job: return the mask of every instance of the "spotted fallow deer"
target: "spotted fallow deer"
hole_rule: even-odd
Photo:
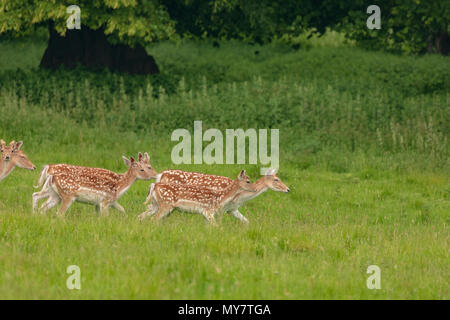
[[[270,189],[274,191],[286,193],[290,192],[290,190],[281,180],[276,174],[276,169],[269,169],[264,176],[257,180],[254,184],[256,188],[256,192],[248,192],[244,190],[240,192],[224,207],[224,211],[231,213],[234,217],[238,219],[244,223],[248,223],[248,220],[240,213],[239,209],[242,205],[248,201],[253,199],[266,191]]]
[[[99,207],[102,214],[107,215],[109,207],[113,207],[125,214],[124,208],[117,201],[131,186],[137,179],[148,180],[156,177],[157,173],[153,169],[149,162],[149,158],[146,152],[144,157],[139,152],[139,160],[135,161],[133,157],[129,159],[122,157],[129,170],[123,174],[118,174],[105,169],[76,166],[64,164],[49,165],[44,167],[39,180],[38,187],[43,185],[42,190],[33,194],[33,210],[36,211],[39,199],[48,198],[48,199],[41,208],[42,214],[62,201],[58,214],[63,216],[71,204],[75,201],[93,204]]]
[[[17,167],[30,170],[35,170],[36,168],[32,162],[28,158],[22,150],[19,150],[23,144],[22,140],[18,142],[13,141],[8,145],[2,140],[0,140],[0,149],[1,153],[0,164],[0,182],[4,179]]]
[[[142,220],[149,216],[155,215],[155,219],[158,220],[169,214],[175,209],[179,209],[183,211],[199,213],[203,215],[206,220],[212,224],[216,225],[215,214],[222,210],[222,208],[228,204],[238,192],[244,190],[248,192],[256,192],[256,189],[251,182],[249,178],[245,173],[245,170],[242,170],[236,180],[232,180],[224,189],[219,190],[215,190],[208,188],[208,184],[202,185],[174,184],[170,184],[158,182],[151,185],[149,195],[153,203],[149,206],[147,211],[139,215],[139,219]]]
[[[272,168],[267,171],[265,175],[255,182],[256,192],[250,192],[243,190],[237,193],[232,200],[224,206],[223,211],[230,213],[236,218],[245,223],[249,221],[240,213],[239,208],[241,206],[246,202],[260,195],[269,189],[280,192],[289,192],[290,190],[281,180],[276,174],[276,170]],[[162,172],[157,176],[156,181],[157,182],[176,185],[181,184],[197,186],[205,186],[214,190],[220,190],[225,188],[231,184],[233,180],[227,177],[206,174],[194,172],[187,172],[180,170],[167,170]],[[147,204],[151,199],[149,191],[146,202]]]

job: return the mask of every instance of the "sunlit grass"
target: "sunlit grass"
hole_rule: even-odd
[[[18,169],[0,184],[0,298],[49,299],[109,299],[120,298],[181,299],[371,299],[448,299],[450,183],[448,132],[448,83],[437,70],[448,68],[448,63],[440,57],[413,58],[366,52],[349,48],[315,48],[304,52],[276,46],[258,47],[229,42],[217,49],[206,43],[190,42],[176,49],[175,45],[163,43],[149,49],[163,68],[161,78],[130,77],[107,73],[93,74],[82,70],[49,72],[30,70],[23,74],[3,72],[0,84],[0,139],[24,141],[23,149],[38,168],[35,172]],[[280,178],[292,189],[288,195],[269,191],[242,207],[241,211],[251,222],[247,227],[229,215],[221,216],[218,227],[209,227],[201,216],[175,211],[161,223],[139,222],[136,216],[145,210],[144,202],[150,181],[137,181],[119,201],[127,211],[126,217],[111,208],[110,217],[99,217],[93,206],[74,203],[64,219],[56,218],[56,208],[44,215],[32,215],[31,198],[41,167],[50,163],[67,163],[105,168],[118,172],[126,171],[121,156],[136,156],[138,151],[149,152],[152,165],[158,171],[173,167],[234,177],[244,167],[254,181],[259,177],[259,165],[173,165],[170,156],[173,145],[169,135],[174,129],[185,128],[192,132],[194,120],[203,120],[205,128],[280,128]],[[77,264],[81,269],[81,290],[68,291],[66,267]],[[381,269],[381,290],[369,290],[366,286],[368,265],[378,265]],[[39,48],[31,44],[28,53],[17,57],[17,66],[36,67]],[[14,58],[15,45],[0,44],[10,59]],[[1,59],[0,70],[14,69],[14,62],[9,69]],[[322,62],[334,59],[331,66]],[[157,80],[168,92],[159,88]]]

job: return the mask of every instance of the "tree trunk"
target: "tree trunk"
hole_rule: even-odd
[[[430,36],[428,39],[427,52],[430,53],[436,53],[444,55],[448,55],[450,52],[450,38],[448,32],[442,31],[438,35],[434,37]]]
[[[62,65],[68,68],[73,68],[78,65],[82,65],[92,69],[103,69],[107,68],[112,71],[126,72],[132,74],[155,74],[159,73],[159,69],[153,57],[147,54],[144,47],[137,45],[133,48],[124,44],[113,45],[108,42],[107,38],[102,29],[94,30],[82,25],[81,30],[67,30],[65,38],[61,36],[53,29],[53,23],[49,22],[49,31],[50,35],[47,47],[40,63],[40,67],[50,69],[55,69]]]
[[[450,40],[449,36],[447,32],[441,32],[435,41],[436,51],[441,54],[446,55],[448,55],[450,50]]]

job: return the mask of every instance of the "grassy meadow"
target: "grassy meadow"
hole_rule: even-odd
[[[449,299],[449,241],[450,193],[449,129],[450,109],[450,59],[440,56],[407,57],[361,50],[349,44],[323,46],[323,42],[316,39],[308,48],[298,50],[279,44],[262,46],[223,41],[218,49],[207,41],[185,41],[178,43],[160,43],[147,48],[159,64],[161,74],[154,76],[134,76],[81,69],[50,72],[37,68],[46,44],[42,40],[0,41],[0,139],[24,141],[23,149],[39,169],[33,172],[17,169],[0,184],[0,299],[41,299]],[[170,152],[176,143],[170,140],[172,130],[186,127],[192,134],[194,120],[203,120],[203,129],[280,128],[280,177],[291,190],[289,195],[268,191],[240,208],[250,222],[247,227],[229,215],[221,216],[218,227],[209,227],[201,216],[175,211],[159,225],[150,220],[140,223],[136,216],[145,210],[144,202],[150,181],[137,181],[119,201],[127,212],[126,217],[111,208],[109,217],[99,217],[93,206],[74,203],[63,219],[56,218],[56,208],[43,215],[32,215],[31,196],[43,165],[51,163],[67,163],[105,168],[118,172],[126,171],[121,155],[136,156],[139,151],[148,152],[154,169],[178,168],[235,177],[243,167],[254,181],[259,178],[260,165],[173,165]],[[378,265],[381,270],[381,290],[369,290],[366,286],[368,265]],[[81,270],[81,290],[68,290],[66,267],[77,264]]]

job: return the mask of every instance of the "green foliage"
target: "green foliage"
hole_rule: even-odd
[[[207,36],[230,39],[230,38],[246,40],[252,42],[265,43],[269,42],[275,37],[280,37],[284,34],[297,35],[312,27],[320,33],[325,32],[326,27],[335,25],[346,13],[347,6],[335,1],[291,0],[284,1],[254,0],[216,0],[212,1],[178,0],[164,1],[172,18],[177,21],[177,31],[182,34],[187,33],[199,36]]]
[[[143,44],[162,39],[172,38],[174,34],[174,22],[170,20],[167,10],[155,0],[81,0],[76,3],[81,8],[81,24],[94,29],[103,28],[111,41],[124,43],[132,45],[139,43]],[[54,27],[62,36],[67,31],[66,22],[69,15],[66,11],[67,2],[59,0],[45,1],[28,1],[26,5],[20,0],[5,0],[0,3],[0,35],[5,34],[11,37],[18,37],[31,34],[36,26],[42,25],[49,21],[55,21]]]
[[[209,1],[187,0],[81,0],[77,3],[81,9],[82,24],[94,29],[103,28],[111,41],[125,43],[132,45],[136,43],[145,44],[164,39],[177,39],[179,35],[228,39],[238,39],[261,44],[280,39],[296,47],[305,43],[304,38],[324,34],[327,28],[343,31],[349,39],[356,40],[362,47],[405,53],[443,52],[449,26],[450,6],[447,0],[432,1],[414,0],[388,0],[378,1],[377,5],[381,8],[381,30],[370,30],[366,27],[368,2],[364,1],[340,1],[288,0],[280,2],[267,0],[219,0]],[[67,4],[62,0],[42,1],[28,1],[25,7],[22,0],[5,0],[0,3],[0,35],[11,37],[23,36],[31,33],[35,27],[45,24],[48,20],[55,21],[55,29],[62,35],[66,32]]]
[[[268,46],[258,47],[231,42],[222,42],[220,52],[211,45],[185,41],[181,46],[165,43],[151,47],[151,53],[165,66],[160,75],[151,77],[89,72],[80,68],[73,71],[62,70],[51,72],[43,70],[4,72],[0,77],[5,106],[8,100],[13,106],[23,100],[37,108],[64,114],[77,123],[114,129],[120,132],[158,132],[168,134],[177,128],[192,128],[193,120],[203,119],[205,127],[228,128],[284,128],[282,135],[286,142],[281,150],[287,154],[317,153],[328,148],[337,148],[351,152],[357,150],[385,152],[417,152],[431,158],[430,162],[440,166],[448,165],[448,126],[449,110],[447,106],[450,66],[447,58],[436,56],[403,58],[345,48],[330,49],[318,48],[307,51],[297,51],[281,46]],[[3,126],[16,120],[3,117]],[[255,55],[255,49],[261,53]]]
[[[369,30],[366,25],[366,21],[369,16],[366,12],[367,2],[363,1],[359,1],[355,2],[355,8],[349,11],[348,15],[343,21],[341,29],[352,39],[356,40],[362,45],[369,48],[383,49],[389,51],[406,53],[407,54],[415,53],[434,52],[440,48],[436,48],[436,40],[448,32],[450,24],[450,5],[448,0],[427,1],[419,0],[402,0],[398,1],[386,0],[375,3],[381,8],[381,30]]]
[[[322,35],[318,33],[316,29],[312,28],[305,31],[301,33],[285,33],[280,37],[276,37],[272,40],[274,44],[280,43],[281,44],[290,46],[295,49],[308,50],[306,49],[321,47],[333,48],[342,47],[351,47],[355,45],[355,41],[349,40],[343,33],[339,33],[328,28]]]
[[[369,16],[366,11],[369,4],[365,1],[333,1],[289,0],[280,2],[248,0],[217,0],[208,2],[191,0],[171,0],[165,2],[171,17],[177,22],[177,33],[231,39],[242,39],[250,42],[267,43],[275,39],[280,39],[294,46],[298,46],[304,36],[310,37],[316,34],[320,35],[324,33],[327,28],[343,31],[349,38],[357,41],[361,46],[374,49],[382,49],[394,52],[410,53],[437,52],[442,53],[443,40],[449,29],[450,6],[447,0],[432,1],[410,0],[395,1],[391,0],[378,1],[376,4],[381,8],[381,30],[369,30],[365,24]]]

